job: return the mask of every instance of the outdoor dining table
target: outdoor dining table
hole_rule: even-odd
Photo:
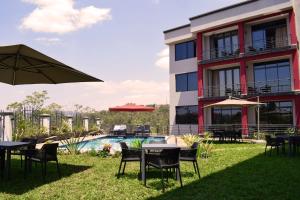
[[[157,151],[165,149],[179,148],[178,147],[176,144],[143,144],[142,147],[142,161],[141,165],[142,177],[141,175],[142,180],[144,183],[145,186],[146,184],[146,159],[145,161],[146,156],[146,152],[150,150],[150,151],[152,150]]]
[[[11,152],[12,150],[16,150],[22,147],[26,147],[31,144],[29,143],[31,142],[15,142],[5,141],[1,141],[0,144],[0,149],[2,149],[6,150],[6,159],[5,168],[4,168],[7,175],[7,179],[10,179],[11,163]]]

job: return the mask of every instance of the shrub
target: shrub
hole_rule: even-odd
[[[131,147],[133,148],[137,148],[138,149],[142,148],[142,144],[141,140],[137,139],[134,139],[131,143]]]
[[[98,152],[94,149],[96,148],[92,148],[88,153],[90,156],[94,156],[94,157],[98,155]]]
[[[75,133],[70,139],[65,139],[61,140],[61,143],[65,145],[67,150],[68,150],[69,153],[74,155],[75,154],[79,154],[81,149],[80,146],[83,141],[85,137],[80,137],[80,134],[77,138]]]
[[[204,135],[204,140],[201,141],[200,146],[197,151],[197,156],[203,158],[209,158],[207,157],[211,156],[212,152],[214,146],[213,141],[211,138],[212,134],[209,132],[205,132]]]
[[[185,134],[187,135],[183,135],[182,138],[186,145],[190,147],[191,147],[194,142],[201,142],[201,138],[197,135],[189,134]]]

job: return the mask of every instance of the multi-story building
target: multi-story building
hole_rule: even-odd
[[[299,5],[298,1],[288,0],[250,0],[190,18],[190,24],[164,31],[165,43],[169,45],[170,53],[170,120],[171,130],[173,134],[192,132],[202,132],[209,127],[225,125],[239,125],[244,135],[248,134],[251,126],[255,128],[257,121],[257,107],[242,107],[238,106],[224,107],[204,107],[208,105],[226,99],[230,96],[255,101],[259,100],[265,104],[260,107],[260,126],[277,126],[300,127],[300,85],[299,48],[297,36],[297,21],[295,12],[298,10],[294,6]]]

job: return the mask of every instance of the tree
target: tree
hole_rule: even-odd
[[[8,105],[7,106],[7,110],[15,112],[17,111],[21,111],[23,107],[23,104],[19,102],[14,102]]]
[[[56,103],[52,103],[46,107],[45,110],[49,111],[50,112],[60,111],[62,108],[62,106]]]
[[[39,92],[36,91],[31,94],[33,95],[28,95],[22,103],[24,107],[29,107],[33,109],[34,110],[41,110],[41,109],[44,105],[46,100],[50,98],[46,95],[48,95],[48,92],[44,90],[45,91]]]

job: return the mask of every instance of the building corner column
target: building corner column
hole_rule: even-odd
[[[240,56],[244,56],[245,52],[245,35],[244,26],[244,22],[239,22],[238,25],[238,30],[239,46]]]
[[[248,126],[248,107],[244,106],[242,108],[242,136],[248,136],[249,131]]]
[[[200,99],[204,97],[203,90],[203,68],[201,64],[201,62],[203,59],[203,35],[200,31],[198,34],[197,32],[197,40],[196,44],[197,56],[198,74],[198,133],[201,134],[204,132],[204,104],[202,100]]]
[[[246,63],[243,59],[240,63],[240,85],[241,95],[247,95],[247,86],[246,71],[247,71],[246,67]],[[238,31],[239,45],[240,57],[243,57],[245,54],[245,35],[244,26],[244,22],[239,22],[238,25]]]
[[[300,95],[296,95],[298,96],[295,96],[294,104],[295,108],[295,125],[298,130],[300,130]]]
[[[291,10],[289,13],[289,19],[290,33],[291,45],[294,46],[296,45],[297,47],[298,43],[297,34],[296,27],[296,23],[295,14],[294,10]]]

